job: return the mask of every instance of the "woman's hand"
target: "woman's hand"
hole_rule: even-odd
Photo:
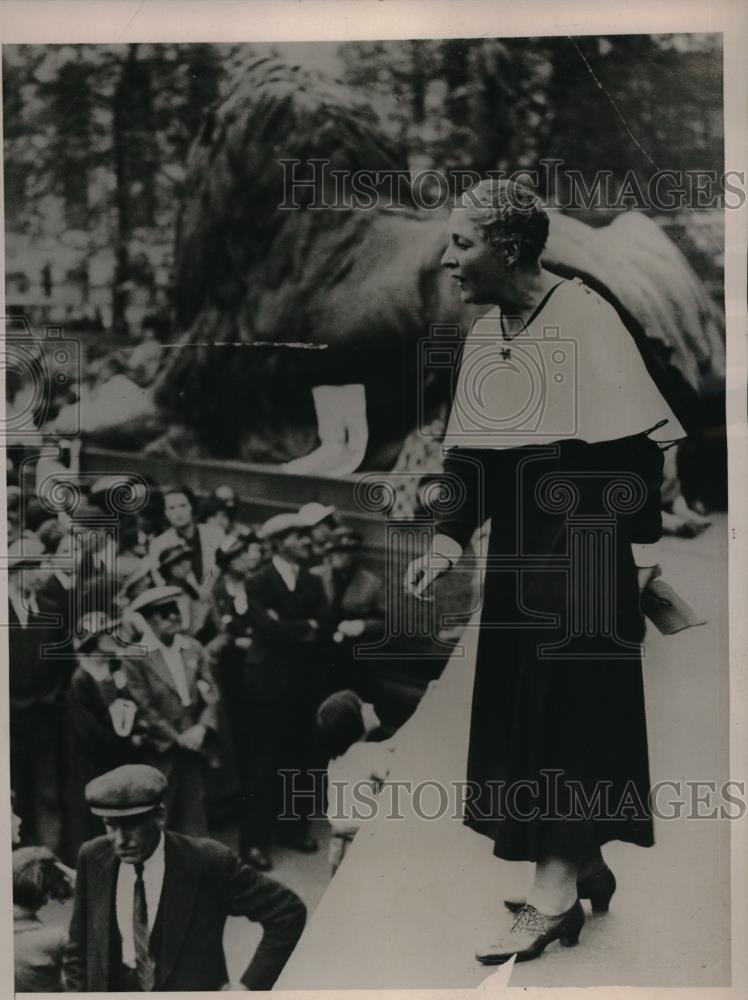
[[[407,593],[419,599],[431,600],[434,598],[426,596],[426,591],[431,588],[436,579],[451,568],[451,562],[445,557],[429,552],[410,563],[406,572],[404,586]]]

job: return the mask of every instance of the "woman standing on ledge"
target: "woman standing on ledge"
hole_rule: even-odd
[[[650,378],[634,342],[613,308],[579,281],[561,280],[540,265],[550,222],[536,195],[517,182],[483,181],[465,195],[450,217],[449,244],[441,260],[465,302],[498,306],[476,321],[463,346],[456,391],[445,437],[445,475],[457,485],[458,506],[439,521],[431,550],[408,567],[406,588],[418,597],[458,560],[474,529],[491,517],[472,709],[465,823],[493,840],[496,857],[535,863],[535,877],[526,901],[505,901],[515,914],[511,930],[476,953],[485,964],[536,958],[552,940],[575,945],[585,919],[580,899],[590,899],[594,911],[606,910],[616,884],[599,848],[612,839],[647,847],[653,843],[641,650],[644,633],[638,593],[654,572],[645,547],[660,538],[661,447],[683,437],[683,430]]]

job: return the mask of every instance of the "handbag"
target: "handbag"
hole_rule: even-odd
[[[648,583],[641,594],[641,607],[644,614],[663,635],[672,635],[688,628],[706,624],[707,620],[696,611],[677,593],[673,587],[659,576]]]

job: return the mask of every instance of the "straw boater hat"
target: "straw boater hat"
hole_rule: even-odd
[[[260,530],[260,537],[265,540],[276,538],[292,530],[299,531],[307,531],[310,527],[308,521],[301,517],[299,512],[289,512],[275,515],[263,524]]]
[[[303,505],[299,510],[298,514],[307,527],[313,527],[330,517],[336,512],[336,507],[331,505],[327,506],[317,502],[311,502]]]
[[[128,607],[130,612],[151,613],[155,608],[172,604],[176,605],[179,598],[184,594],[180,587],[167,585],[149,588],[137,596]]]

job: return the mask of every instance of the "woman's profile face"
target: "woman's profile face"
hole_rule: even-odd
[[[447,230],[448,244],[441,259],[441,264],[458,286],[462,301],[477,304],[494,304],[497,300],[497,290],[501,288],[504,272],[504,257],[489,245],[464,208],[457,208],[452,211]]]

